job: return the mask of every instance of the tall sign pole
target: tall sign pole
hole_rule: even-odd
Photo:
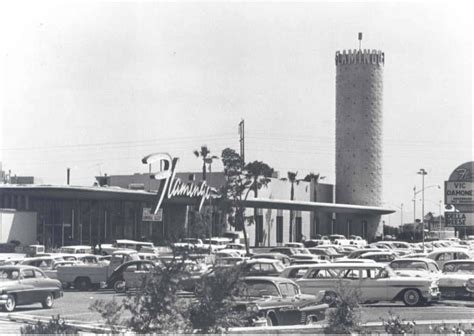
[[[242,160],[245,164],[245,129],[244,120],[243,118],[239,124],[240,148],[240,155],[242,159]]]

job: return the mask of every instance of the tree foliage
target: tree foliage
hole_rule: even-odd
[[[190,320],[194,329],[202,333],[221,333],[231,327],[243,326],[245,322],[245,318],[244,314],[235,310],[236,297],[242,289],[243,284],[239,267],[235,268],[231,268],[215,269],[213,273],[201,279],[196,291],[196,300],[191,304],[190,315]]]
[[[273,169],[268,165],[260,161],[255,161],[246,165],[238,153],[231,148],[227,148],[222,151],[221,157],[224,168],[224,173],[226,178],[226,182],[222,188],[221,193],[223,197],[221,204],[221,210],[228,214],[228,218],[229,224],[237,230],[243,231],[247,253],[249,252],[249,246],[245,222],[251,223],[255,222],[253,216],[245,216],[245,211],[244,202],[248,197],[250,192],[254,191],[255,197],[260,189],[268,184],[273,173]]]

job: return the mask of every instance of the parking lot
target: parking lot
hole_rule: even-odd
[[[109,290],[82,292],[72,290],[64,292],[64,297],[55,301],[55,306],[51,309],[42,309],[40,304],[18,307],[13,315],[28,317],[50,317],[58,314],[67,320],[89,325],[101,325],[102,321],[99,314],[90,310],[89,307],[95,300],[101,299],[106,301],[117,300],[122,300],[126,294],[118,294]],[[361,309],[362,322],[380,322],[382,318],[387,318],[390,311],[398,315],[403,319],[420,321],[438,320],[471,319],[474,315],[474,301],[447,301],[447,303],[453,304],[453,302],[459,306],[451,306],[446,304],[441,302],[429,306],[421,307],[407,307],[401,303],[383,303],[368,305],[364,305]],[[1,311],[0,318],[6,318],[9,314]]]

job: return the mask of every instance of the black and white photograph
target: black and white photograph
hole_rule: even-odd
[[[336,334],[373,335],[474,334],[474,128],[472,108],[473,6],[467,1],[309,1],[7,0],[0,2],[0,334],[200,334],[259,335]]]

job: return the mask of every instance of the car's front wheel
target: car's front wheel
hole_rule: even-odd
[[[48,294],[42,303],[42,307],[46,309],[49,309],[53,307],[54,301],[54,297],[51,292],[50,294]]]
[[[113,287],[116,293],[124,293],[126,290],[126,282],[122,280],[117,280],[114,284],[114,286]]]
[[[418,290],[414,289],[406,289],[403,295],[403,301],[406,306],[410,306],[411,307],[419,305],[422,301],[421,296]]]
[[[16,306],[16,301],[14,296],[9,294],[7,297],[6,302],[4,306],[4,310],[8,312],[12,312],[15,310]]]

